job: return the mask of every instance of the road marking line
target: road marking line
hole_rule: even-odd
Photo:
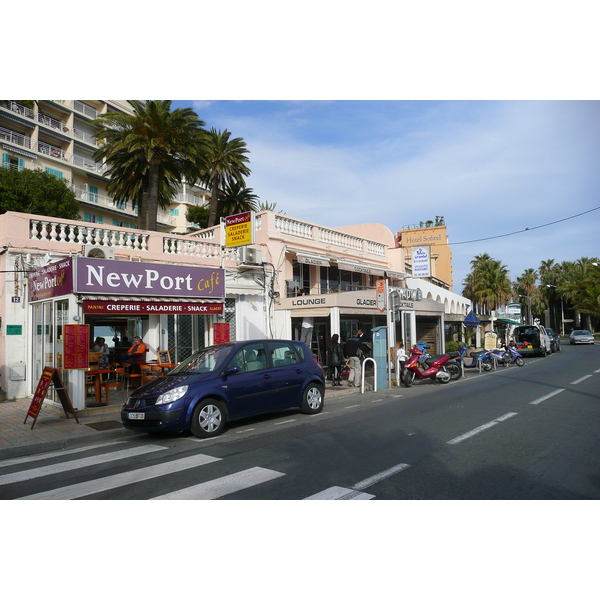
[[[446,443],[453,445],[457,444],[493,426],[518,414],[511,412],[481,426],[451,440]]]
[[[382,401],[384,400],[382,399],[376,399],[371,401],[373,403],[383,402]]]
[[[305,498],[303,500],[336,500],[340,499],[357,500],[368,500],[374,498],[375,496],[348,488],[336,486],[332,487]]]
[[[562,392],[566,389],[562,388],[554,391],[533,401],[530,402],[530,404],[534,404],[532,405],[538,404]]]
[[[174,460],[134,470],[80,483],[22,497],[22,500],[42,499],[57,500],[70,500],[109,490],[129,484],[136,483],[214,462],[222,459],[200,454],[180,459]]]
[[[594,373],[600,373],[600,369],[596,370],[595,369]]]
[[[13,473],[0,476],[0,485],[24,481],[44,476],[101,464],[121,459],[129,458],[153,452],[168,449],[162,446],[152,445],[148,445],[142,447],[132,448],[125,450],[64,462],[46,466]]]
[[[361,481],[353,486],[352,486],[354,490],[362,490],[382,480],[390,477],[395,474],[400,472],[411,466],[405,463],[401,463],[389,469],[379,473],[373,476]]]
[[[273,423],[276,425],[280,425],[294,422],[297,420],[295,419],[290,419],[292,420],[288,420],[281,422],[277,422]]]
[[[360,407],[360,405],[350,405],[352,406],[347,406],[343,408],[348,409],[359,407]]]
[[[90,445],[85,447],[76,448],[68,450],[61,450],[48,452],[40,454],[26,456],[0,461],[0,467],[8,466],[52,458],[58,456],[66,456],[71,454],[84,452],[84,451],[96,449],[102,447],[125,443],[125,441],[115,441],[111,442],[107,442],[99,444]]]
[[[151,500],[175,499],[178,500],[185,500],[189,499],[200,500],[215,499],[220,497],[285,475],[286,474],[258,467],[254,467],[249,469],[200,484],[155,497]]]
[[[235,433],[240,434],[248,432],[255,431],[255,428],[248,428],[250,429],[240,430],[235,432]]]
[[[592,377],[592,375],[586,375],[572,382],[570,382],[571,385],[575,385],[587,379],[588,378]]]

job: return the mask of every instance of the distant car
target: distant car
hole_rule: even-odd
[[[556,352],[560,351],[560,335],[551,328],[546,328],[547,333],[550,338],[551,348],[551,352]]]
[[[594,337],[589,330],[574,330],[569,336],[569,340],[570,344],[594,344]]]
[[[206,348],[192,355],[165,376],[151,381],[133,392],[121,410],[121,420],[125,428],[145,432],[190,430],[196,437],[207,438],[219,435],[227,422],[254,415],[297,407],[305,414],[316,414],[323,410],[325,381],[322,367],[314,359],[312,352],[304,342],[273,339],[226,343]]]

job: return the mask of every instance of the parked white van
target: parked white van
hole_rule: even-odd
[[[515,342],[518,352],[524,356],[540,355],[545,356],[551,353],[551,340],[544,326],[535,324],[533,325],[520,325],[512,326],[509,335],[511,339]]]

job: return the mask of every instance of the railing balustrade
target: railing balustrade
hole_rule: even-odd
[[[2,140],[14,144],[27,148],[31,148],[31,138],[19,133],[6,128],[0,127],[0,140]]]
[[[34,117],[34,112],[32,109],[13,101],[3,101],[1,105],[8,109],[17,114],[33,119]]]

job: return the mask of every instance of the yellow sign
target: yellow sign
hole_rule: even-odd
[[[254,212],[250,212],[242,213],[226,217],[224,221],[225,239],[225,247],[229,248],[234,247],[252,244],[255,242]]]
[[[492,350],[496,348],[497,346],[497,334],[493,332],[487,332],[485,333],[484,338],[484,346],[485,350]]]

